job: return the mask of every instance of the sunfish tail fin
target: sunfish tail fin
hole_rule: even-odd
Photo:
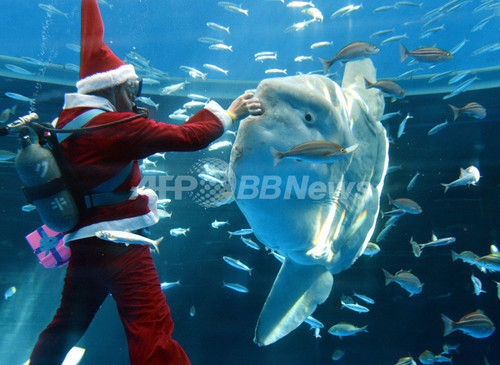
[[[331,291],[333,284],[333,276],[323,265],[300,265],[287,258],[284,262],[265,303],[256,326],[254,342],[261,346],[266,346],[275,342],[285,336],[296,328],[310,315],[314,312],[318,304],[323,303],[328,297]]]

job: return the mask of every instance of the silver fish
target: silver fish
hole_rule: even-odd
[[[95,233],[95,236],[101,239],[113,242],[122,243],[126,245],[133,244],[146,245],[150,245],[154,247],[159,254],[159,245],[163,239],[163,236],[156,240],[153,240],[143,236],[129,232],[125,231],[109,230],[102,230]]]
[[[383,240],[392,227],[396,226],[394,224],[386,226],[381,232],[380,232],[376,238],[376,241],[377,243]]]
[[[402,115],[399,109],[397,112],[385,113],[387,114],[382,115],[381,119],[379,120],[382,121],[387,120],[392,118],[398,115]]]
[[[408,120],[409,119],[414,117],[412,116],[408,113],[407,115],[400,124],[398,130],[397,134],[397,138],[399,138],[404,134],[406,133],[404,131],[405,129],[406,124]]]
[[[26,96],[17,93],[9,92],[5,92],[5,95],[10,98],[21,101],[32,103],[34,102],[34,99],[26,97]]]
[[[394,365],[415,365],[417,364],[411,356],[407,356],[409,357],[405,357],[398,359],[397,363]]]
[[[473,284],[474,288],[474,293],[477,297],[478,296],[482,293],[486,293],[487,292],[482,289],[482,284],[479,278],[478,278],[472,274],[471,275],[471,280]]]
[[[469,264],[470,265],[476,265],[481,270],[481,266],[478,262],[478,261],[480,257],[474,253],[470,251],[463,251],[460,253],[454,252],[456,251],[451,250],[452,261],[456,261],[458,259],[462,260],[464,262]]]
[[[67,18],[69,18],[69,15],[55,8],[54,6],[50,5],[42,4],[38,4],[39,7],[44,10],[48,13],[50,14],[54,14],[61,15]]]
[[[400,208],[385,212],[381,212],[381,217],[384,218],[385,216],[394,217],[399,217],[407,213],[406,212],[404,209],[398,209]]]
[[[453,55],[457,53],[469,40],[465,38],[465,39],[450,50],[450,53]]]
[[[357,303],[347,303],[342,300],[341,301],[341,308],[345,308],[344,307],[356,312],[361,313],[365,313],[369,312],[369,310],[368,308]]]
[[[413,240],[413,235],[410,239],[410,244],[412,247],[412,251],[415,257],[420,257],[421,255],[421,249],[417,242]]]
[[[380,44],[383,45],[388,43],[393,42],[400,40],[404,38],[408,38],[407,34],[406,33],[401,35],[392,36],[388,38],[383,40]]]
[[[445,122],[439,124],[430,129],[427,134],[429,135],[433,135],[437,133],[449,125],[448,121],[446,119]]]
[[[491,271],[495,271],[496,272],[500,271],[500,254],[492,254],[494,253],[481,257],[477,259],[477,264],[481,266],[481,268]]]
[[[15,286],[11,286],[11,287],[7,289],[4,293],[4,299],[6,300],[13,296],[17,291],[16,287]]]
[[[218,149],[232,146],[232,142],[230,141],[220,141],[218,142],[212,143],[212,144],[208,146],[208,151],[211,151],[218,150]]]
[[[187,236],[187,233],[190,232],[190,227],[186,228],[182,228],[178,227],[180,228],[174,228],[170,230],[170,235],[176,237],[182,235]]]
[[[243,9],[239,6],[231,5],[226,5],[228,6],[224,6],[224,10],[225,9],[231,12],[243,14],[247,16],[249,16],[248,12],[250,11],[247,9]]]
[[[362,254],[368,256],[373,256],[379,252],[380,252],[380,248],[376,243],[368,242]]]
[[[230,33],[229,27],[225,27],[216,23],[212,22],[208,22],[207,21],[206,26],[214,30],[226,32],[227,34],[231,34]]]
[[[393,275],[384,269],[382,269],[384,273],[385,277],[385,284],[386,286],[393,282],[398,283],[401,287],[409,292],[411,297],[412,295],[421,293],[423,285],[417,277],[409,271],[402,270]]]
[[[436,247],[450,244],[456,241],[456,237],[437,238],[437,237],[433,232],[432,235],[431,241],[427,242],[428,243],[419,244],[420,249],[422,250],[426,247]]]
[[[326,74],[333,63],[337,61],[344,61],[344,62],[361,59],[377,53],[379,52],[379,48],[372,44],[365,42],[357,41],[347,45],[338,52],[333,59],[329,60],[321,58],[320,59],[324,69],[324,74]]]
[[[223,260],[230,265],[236,268],[241,270],[246,271],[251,275],[251,270],[252,272],[253,268],[250,268],[239,260],[228,256],[223,256]]]
[[[460,175],[458,179],[448,184],[442,183],[440,184],[445,187],[445,194],[449,188],[452,187],[467,185],[476,185],[480,178],[480,173],[477,168],[473,166],[469,166],[467,169],[460,168]]]
[[[224,181],[223,181],[212,176],[207,174],[201,173],[197,175],[199,178],[205,181],[213,184],[217,184],[223,186],[224,186]]]
[[[465,70],[467,71],[462,71],[457,73],[456,75],[449,79],[448,84],[453,84],[460,81],[469,74],[472,72],[469,70]]]
[[[322,42],[317,42],[311,45],[310,47],[311,49],[315,49],[317,48],[330,46],[334,43],[331,41],[320,41]]]
[[[432,83],[441,79],[447,76],[453,72],[453,70],[449,70],[435,75],[429,78],[428,83]]]
[[[140,96],[135,98],[140,101],[142,101],[141,102],[151,106],[155,107],[156,111],[157,109],[158,111],[159,103],[156,103],[149,97]]]
[[[360,294],[356,293],[352,294],[357,297],[367,303],[371,304],[375,304],[375,301],[371,298],[365,295]]]
[[[400,61],[403,62],[409,56],[410,56],[421,62],[434,63],[447,61],[453,58],[453,56],[450,52],[434,47],[420,47],[413,50],[409,51],[404,45],[400,44]]]
[[[247,228],[249,229],[241,229],[236,231],[230,232],[232,231],[228,231],[230,237],[234,235],[242,236],[244,235],[248,235],[254,232],[253,231],[251,228]]]
[[[36,206],[32,204],[26,204],[21,207],[21,210],[24,212],[30,212],[36,210]]]
[[[21,67],[14,65],[8,64],[3,65],[8,69],[16,73],[26,75],[33,75],[33,73]]]
[[[299,31],[303,30],[310,25],[310,24],[315,23],[315,19],[309,19],[311,20],[307,20],[295,23],[289,27],[287,27],[284,31],[284,32]]]
[[[227,283],[223,282],[223,287],[226,287],[238,292],[244,293],[248,293],[248,289],[244,286],[237,283]]]
[[[222,226],[225,225],[229,224],[229,222],[227,221],[220,221],[214,220],[211,224],[211,226],[215,229],[217,229]]]
[[[222,51],[228,51],[233,52],[232,50],[232,46],[229,46],[222,43],[218,43],[220,44],[213,44],[209,46],[210,51],[211,50]]]
[[[210,70],[225,74],[227,77],[227,74],[230,72],[227,70],[225,70],[217,66],[210,64],[203,64],[203,67],[208,68],[206,69]]]
[[[378,80],[378,81],[374,83],[365,78],[365,87],[368,89],[372,88],[376,88],[384,92],[384,93],[394,97],[398,99],[404,98],[405,94],[404,90],[397,84],[395,82],[388,80]]]
[[[471,336],[475,338],[485,338],[490,336],[494,332],[495,326],[491,320],[479,310],[465,315],[455,322],[442,313],[441,316],[444,326],[444,332],[443,336],[446,336],[451,333],[457,330],[461,331],[465,334]]]
[[[366,325],[362,327],[357,327],[351,324],[343,322],[341,322],[336,324],[329,328],[328,332],[333,335],[337,336],[340,338],[347,336],[355,335],[356,333],[363,332],[368,332],[367,327],[367,325]]]
[[[420,177],[421,173],[417,171],[417,172],[410,181],[407,187],[407,190],[410,191],[414,186],[419,175]]]
[[[0,150],[0,162],[4,162],[11,161],[15,159],[17,155],[18,154],[7,150]]]
[[[288,3],[287,3],[286,7],[293,8],[314,7],[314,5],[312,2],[302,1],[292,1]]]
[[[392,29],[381,30],[374,33],[369,36],[369,38],[371,38],[387,34],[392,33],[394,33],[395,29],[396,28],[392,28]]]
[[[185,85],[189,83],[187,82],[180,82],[182,83],[174,84],[170,85],[165,87],[161,89],[160,90],[161,95],[169,95],[180,90],[184,89]]]
[[[348,15],[353,12],[360,9],[362,7],[361,3],[360,5],[349,5],[341,8],[334,12],[331,16],[331,18],[342,17]]]
[[[171,119],[181,121],[187,121],[190,117],[188,115],[177,113],[172,113],[174,114],[170,114],[169,117]]]
[[[258,244],[252,240],[244,237],[245,236],[242,236],[240,237],[243,243],[247,246],[251,248],[256,250],[260,250],[260,248]]]
[[[324,328],[324,324],[315,318],[311,316],[309,316],[303,321],[306,323],[310,325],[312,330],[313,327],[314,328]]]
[[[315,164],[330,163],[335,162],[346,155],[351,153],[357,149],[358,144],[345,148],[333,142],[317,140],[300,144],[285,152],[281,152],[271,147],[271,153],[273,157],[273,162],[275,167],[282,159],[292,159]]]
[[[460,108],[458,108],[450,104],[449,105],[453,112],[454,117],[454,121],[462,114],[467,114],[473,116],[474,118],[483,119],[486,117],[486,109],[481,105],[475,102],[471,102]]]
[[[197,39],[197,40],[202,43],[214,44],[223,43],[224,41],[224,40],[212,38],[210,37],[201,37]]]
[[[399,1],[394,5],[403,5],[417,7],[421,8],[423,4],[423,2],[419,3],[415,3],[407,1]]]
[[[454,89],[451,94],[453,94],[455,95],[462,92],[468,88],[472,83],[478,79],[477,75],[465,81]],[[444,96],[443,99],[445,99]]]
[[[410,199],[406,198],[400,198],[393,200],[392,199],[388,193],[389,203],[390,204],[391,204],[397,207],[397,208],[404,209],[407,213],[414,214],[418,214],[422,213],[422,208],[414,201]]]
[[[382,6],[376,8],[371,12],[374,13],[380,12],[382,11],[386,11],[392,9],[397,9],[396,3],[392,5]]]
[[[488,22],[496,16],[496,14],[493,14],[488,17],[483,19],[473,26],[471,32],[475,32],[482,29]]]
[[[178,281],[172,282],[162,282],[161,284],[161,288],[162,290],[166,290],[176,286],[181,286],[181,283],[179,279]]]

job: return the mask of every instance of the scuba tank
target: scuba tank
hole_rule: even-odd
[[[23,127],[24,130],[20,130],[20,138],[21,150],[19,151],[15,161],[15,167],[21,180],[25,185],[23,191],[28,201],[35,205],[42,221],[51,229],[57,232],[65,232],[71,230],[78,223],[79,217],[79,211],[78,206],[67,187],[57,163],[51,151],[47,148],[43,147],[38,143],[33,143],[29,135],[29,128]]]
[[[54,133],[76,133],[84,131],[92,131],[129,122],[138,118],[147,117],[147,113],[142,110],[136,110],[139,114],[106,124],[92,127],[74,129],[58,130],[46,125],[33,122],[39,116],[35,113],[31,113],[11,123],[6,127],[0,129],[0,135],[7,135],[9,130],[16,130],[19,134],[21,148],[16,158],[15,165],[18,175],[25,186],[22,189],[28,201],[36,206],[38,213],[44,224],[52,230],[58,232],[67,232],[74,228],[78,223],[81,213],[92,206],[115,204],[130,198],[130,193],[112,193],[104,198],[101,193],[99,198],[86,191],[78,180],[60,150],[59,143]],[[30,128],[34,131],[38,138],[37,142],[33,143],[30,137]],[[94,201],[97,197],[98,201]]]

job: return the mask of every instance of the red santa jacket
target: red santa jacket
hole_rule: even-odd
[[[137,160],[147,157],[158,152],[181,151],[194,151],[204,148],[221,135],[231,123],[231,118],[216,102],[212,102],[182,125],[174,125],[156,122],[151,119],[140,118],[126,123],[89,132],[73,134],[61,143],[63,153],[80,182],[89,191],[115,176],[126,168],[133,161],[133,165],[124,181],[112,192],[127,192],[137,187],[141,180],[141,174]],[[107,229],[124,230],[134,230],[150,226],[158,221],[158,215],[155,209],[151,209],[151,203],[157,202],[155,197],[140,194],[127,201],[111,205],[94,207],[81,217],[77,226],[65,235],[65,242],[92,236],[99,230]],[[134,113],[118,113],[106,99],[91,95],[75,94],[66,94],[65,105],[56,123],[56,128],[62,128],[72,120],[88,110],[95,108],[106,111],[90,120],[84,127],[98,126],[132,116]]]

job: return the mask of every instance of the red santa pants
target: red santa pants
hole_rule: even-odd
[[[119,244],[108,242],[92,237],[70,243],[71,255],[65,279],[61,302],[53,320],[41,334],[31,356],[30,365],[54,365],[62,363],[67,353],[82,337],[99,308],[109,293],[113,296],[123,325],[125,329],[128,342],[130,360],[132,365],[184,365],[190,363],[182,348],[171,336],[174,326],[160,283],[148,246]]]

